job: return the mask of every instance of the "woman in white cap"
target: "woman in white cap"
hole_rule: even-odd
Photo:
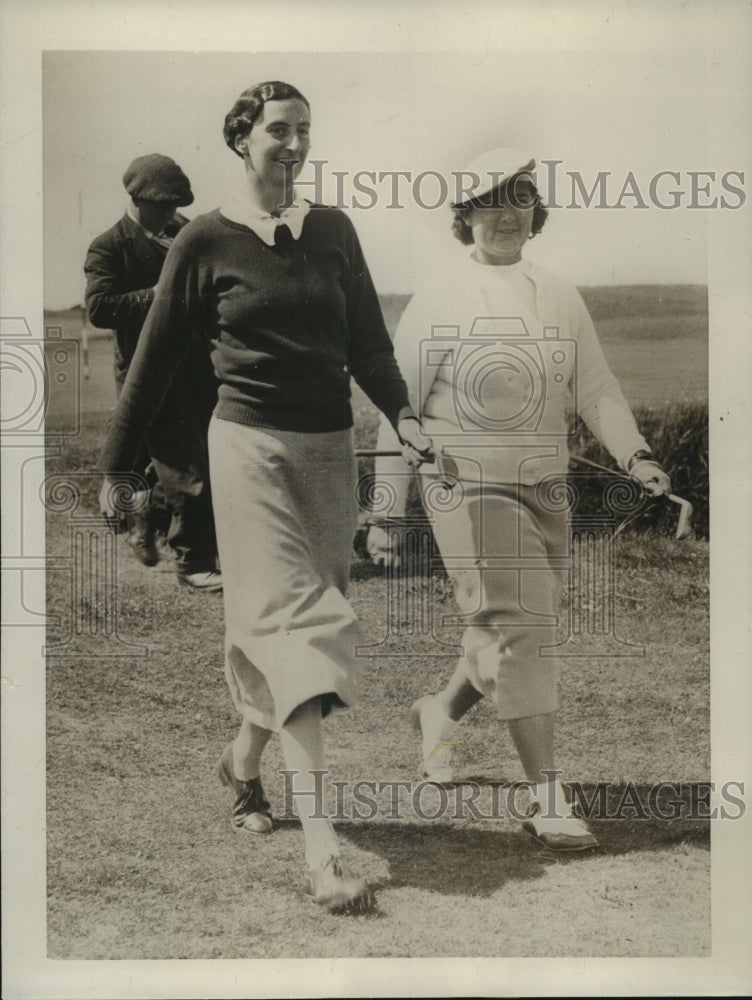
[[[241,721],[239,733],[220,758],[218,775],[233,795],[233,829],[254,833],[271,833],[272,821],[260,778],[262,753],[272,733],[278,733],[303,831],[310,888],[317,902],[331,911],[368,905],[372,896],[366,882],[344,872],[337,835],[316,795],[325,765],[322,719],[333,707],[350,705],[357,694],[357,619],[345,596],[357,513],[350,396],[351,375],[383,412],[404,447],[405,460],[417,468],[430,448],[410,405],[361,248],[349,218],[340,210],[310,205],[297,195],[292,183],[305,162],[310,143],[311,113],[307,99],[290,84],[269,80],[242,93],[225,119],[224,141],[244,163],[244,177],[234,198],[183,228],[171,248],[110,429],[101,464],[107,472],[128,467],[174,371],[188,329],[211,340],[214,369],[220,381],[219,399],[209,430],[210,473],[224,588],[226,626],[225,673]]]
[[[551,655],[569,553],[566,506],[561,503],[561,483],[568,466],[566,411],[574,407],[617,462],[654,494],[669,491],[669,479],[653,458],[602,352],[587,309],[575,287],[522,257],[528,241],[540,232],[547,216],[534,183],[535,160],[525,152],[507,148],[490,151],[471,163],[461,177],[471,194],[453,207],[453,233],[470,252],[438,269],[407,305],[395,338],[395,354],[409,388],[411,401],[442,460],[443,470],[424,465],[420,476],[423,499],[464,620],[463,655],[444,690],[419,699],[412,708],[413,722],[422,735],[422,777],[442,783],[452,779],[450,745],[457,721],[484,695],[494,699],[501,719],[507,723],[533,793],[525,828],[549,848],[575,850],[597,846],[594,836],[572,812],[555,768],[556,657]],[[376,477],[394,495],[389,517],[404,515],[409,480],[385,457],[377,462]],[[396,533],[386,531],[382,518],[373,518],[367,548],[377,562],[397,561]],[[378,449],[394,448],[392,429],[382,423]]]

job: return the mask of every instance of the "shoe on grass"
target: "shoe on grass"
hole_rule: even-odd
[[[158,564],[160,557],[156,542],[156,531],[147,526],[137,525],[130,530],[126,538],[127,543],[138,560],[146,567],[152,567]]]
[[[452,755],[453,745],[451,739],[455,724],[437,705],[435,695],[426,695],[417,700],[412,706],[410,712],[412,727],[421,735],[422,745],[422,757],[420,775],[423,780],[439,784],[447,784],[453,782]]]
[[[200,572],[185,574],[178,574],[177,578],[180,585],[205,593],[211,593],[220,591],[223,587],[223,583],[221,574],[212,570],[210,571]]]
[[[540,804],[536,801],[531,804],[527,817],[522,824],[523,829],[532,835],[534,839],[545,847],[555,851],[580,851],[599,847],[598,841],[585,824],[571,813],[562,817],[543,817]]]
[[[272,819],[269,804],[265,797],[260,778],[243,781],[235,777],[233,767],[232,744],[227,745],[218,764],[218,775],[223,785],[231,790],[235,796],[232,811],[232,827],[237,832],[267,834],[272,832]]]
[[[341,859],[333,854],[323,864],[308,870],[309,890],[317,903],[331,913],[365,912],[373,908],[375,901],[373,891],[364,880],[346,874]]]

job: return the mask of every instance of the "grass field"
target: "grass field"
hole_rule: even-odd
[[[230,830],[227,799],[214,774],[216,759],[237,725],[222,674],[222,599],[178,590],[167,560],[149,571],[134,560],[120,537],[117,550],[117,637],[94,632],[103,608],[98,587],[77,591],[71,566],[72,532],[98,530],[74,525],[76,516],[96,513],[97,476],[77,478],[83,496],[78,511],[48,512],[48,612],[56,617],[47,645],[63,644],[64,654],[47,658],[47,726],[48,950],[51,957],[105,959],[433,956],[701,956],[710,954],[710,826],[692,806],[690,784],[709,777],[708,543],[642,534],[622,535],[615,541],[612,602],[619,640],[644,645],[644,657],[603,656],[601,637],[589,633],[568,643],[562,672],[558,759],[566,780],[581,782],[589,794],[597,781],[610,782],[611,818],[591,822],[602,847],[586,857],[561,858],[540,850],[503,808],[495,818],[484,818],[496,785],[523,777],[509,738],[485,703],[463,722],[456,754],[459,775],[476,781],[483,815],[423,819],[407,801],[396,819],[383,795],[375,818],[358,821],[346,807],[338,824],[351,865],[383,885],[377,915],[344,918],[321,914],[302,890],[302,834],[295,819],[281,819],[271,838],[236,837]],[[350,589],[371,654],[364,657],[362,700],[326,720],[332,778],[345,781],[416,781],[418,746],[407,720],[413,698],[440,685],[454,663],[428,636],[403,632],[385,642],[386,592],[383,574],[362,558],[355,558]],[[639,386],[654,407],[671,400],[704,401],[704,381],[686,359],[706,357],[701,289],[585,290],[607,351],[624,350],[636,372],[647,356],[624,345],[653,322],[650,350],[686,363],[647,383],[636,374],[632,402]],[[79,380],[81,413],[66,394],[52,395],[48,433],[72,430],[48,473],[86,473],[93,464],[112,397],[109,342],[99,337],[88,344],[89,378]],[[619,804],[634,788],[644,801],[650,786],[659,781],[681,782],[682,813],[673,819],[641,818]],[[430,585],[438,639],[456,644],[459,632],[441,621],[455,610],[451,593],[439,572],[432,581],[412,576],[405,583],[417,598]],[[276,816],[285,815],[284,787],[277,744],[270,744],[263,779]],[[47,319],[77,339],[81,319],[69,314]],[[358,434],[368,434],[372,416],[358,398]],[[385,303],[390,326],[401,307],[398,299]],[[422,807],[430,816],[434,801],[426,791]],[[86,579],[98,565],[94,551]]]

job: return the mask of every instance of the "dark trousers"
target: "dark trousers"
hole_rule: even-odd
[[[177,574],[184,575],[215,570],[217,563],[217,546],[211,495],[207,481],[198,495],[182,491],[169,483],[160,481],[146,449],[142,450],[132,470],[144,478],[150,489],[149,502],[136,514],[128,515],[127,527],[165,534],[169,546],[175,557]],[[117,348],[115,354],[115,379],[118,396],[125,381],[127,369]]]
[[[167,536],[167,542],[175,555],[176,569],[179,575],[184,575],[215,570],[217,561],[217,546],[213,512],[210,491],[205,489],[197,496],[160,486],[163,495],[171,516]]]

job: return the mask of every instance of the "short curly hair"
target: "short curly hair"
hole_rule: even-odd
[[[496,202],[496,197],[504,186],[515,178],[510,178],[491,192],[490,200],[488,195],[470,200],[464,203],[452,205],[453,218],[452,223],[452,233],[462,244],[468,246],[474,244],[474,237],[466,218],[471,209],[479,207],[488,207]],[[534,193],[534,203],[531,230],[531,238],[540,233],[548,216],[548,210],[542,203],[538,190],[530,179],[530,183]]]
[[[225,118],[223,134],[227,146],[242,159],[242,155],[235,147],[235,142],[238,137],[245,137],[261,115],[266,102],[299,99],[310,109],[310,103],[298,89],[287,83],[280,81],[268,81],[248,87],[238,98],[230,111]]]

